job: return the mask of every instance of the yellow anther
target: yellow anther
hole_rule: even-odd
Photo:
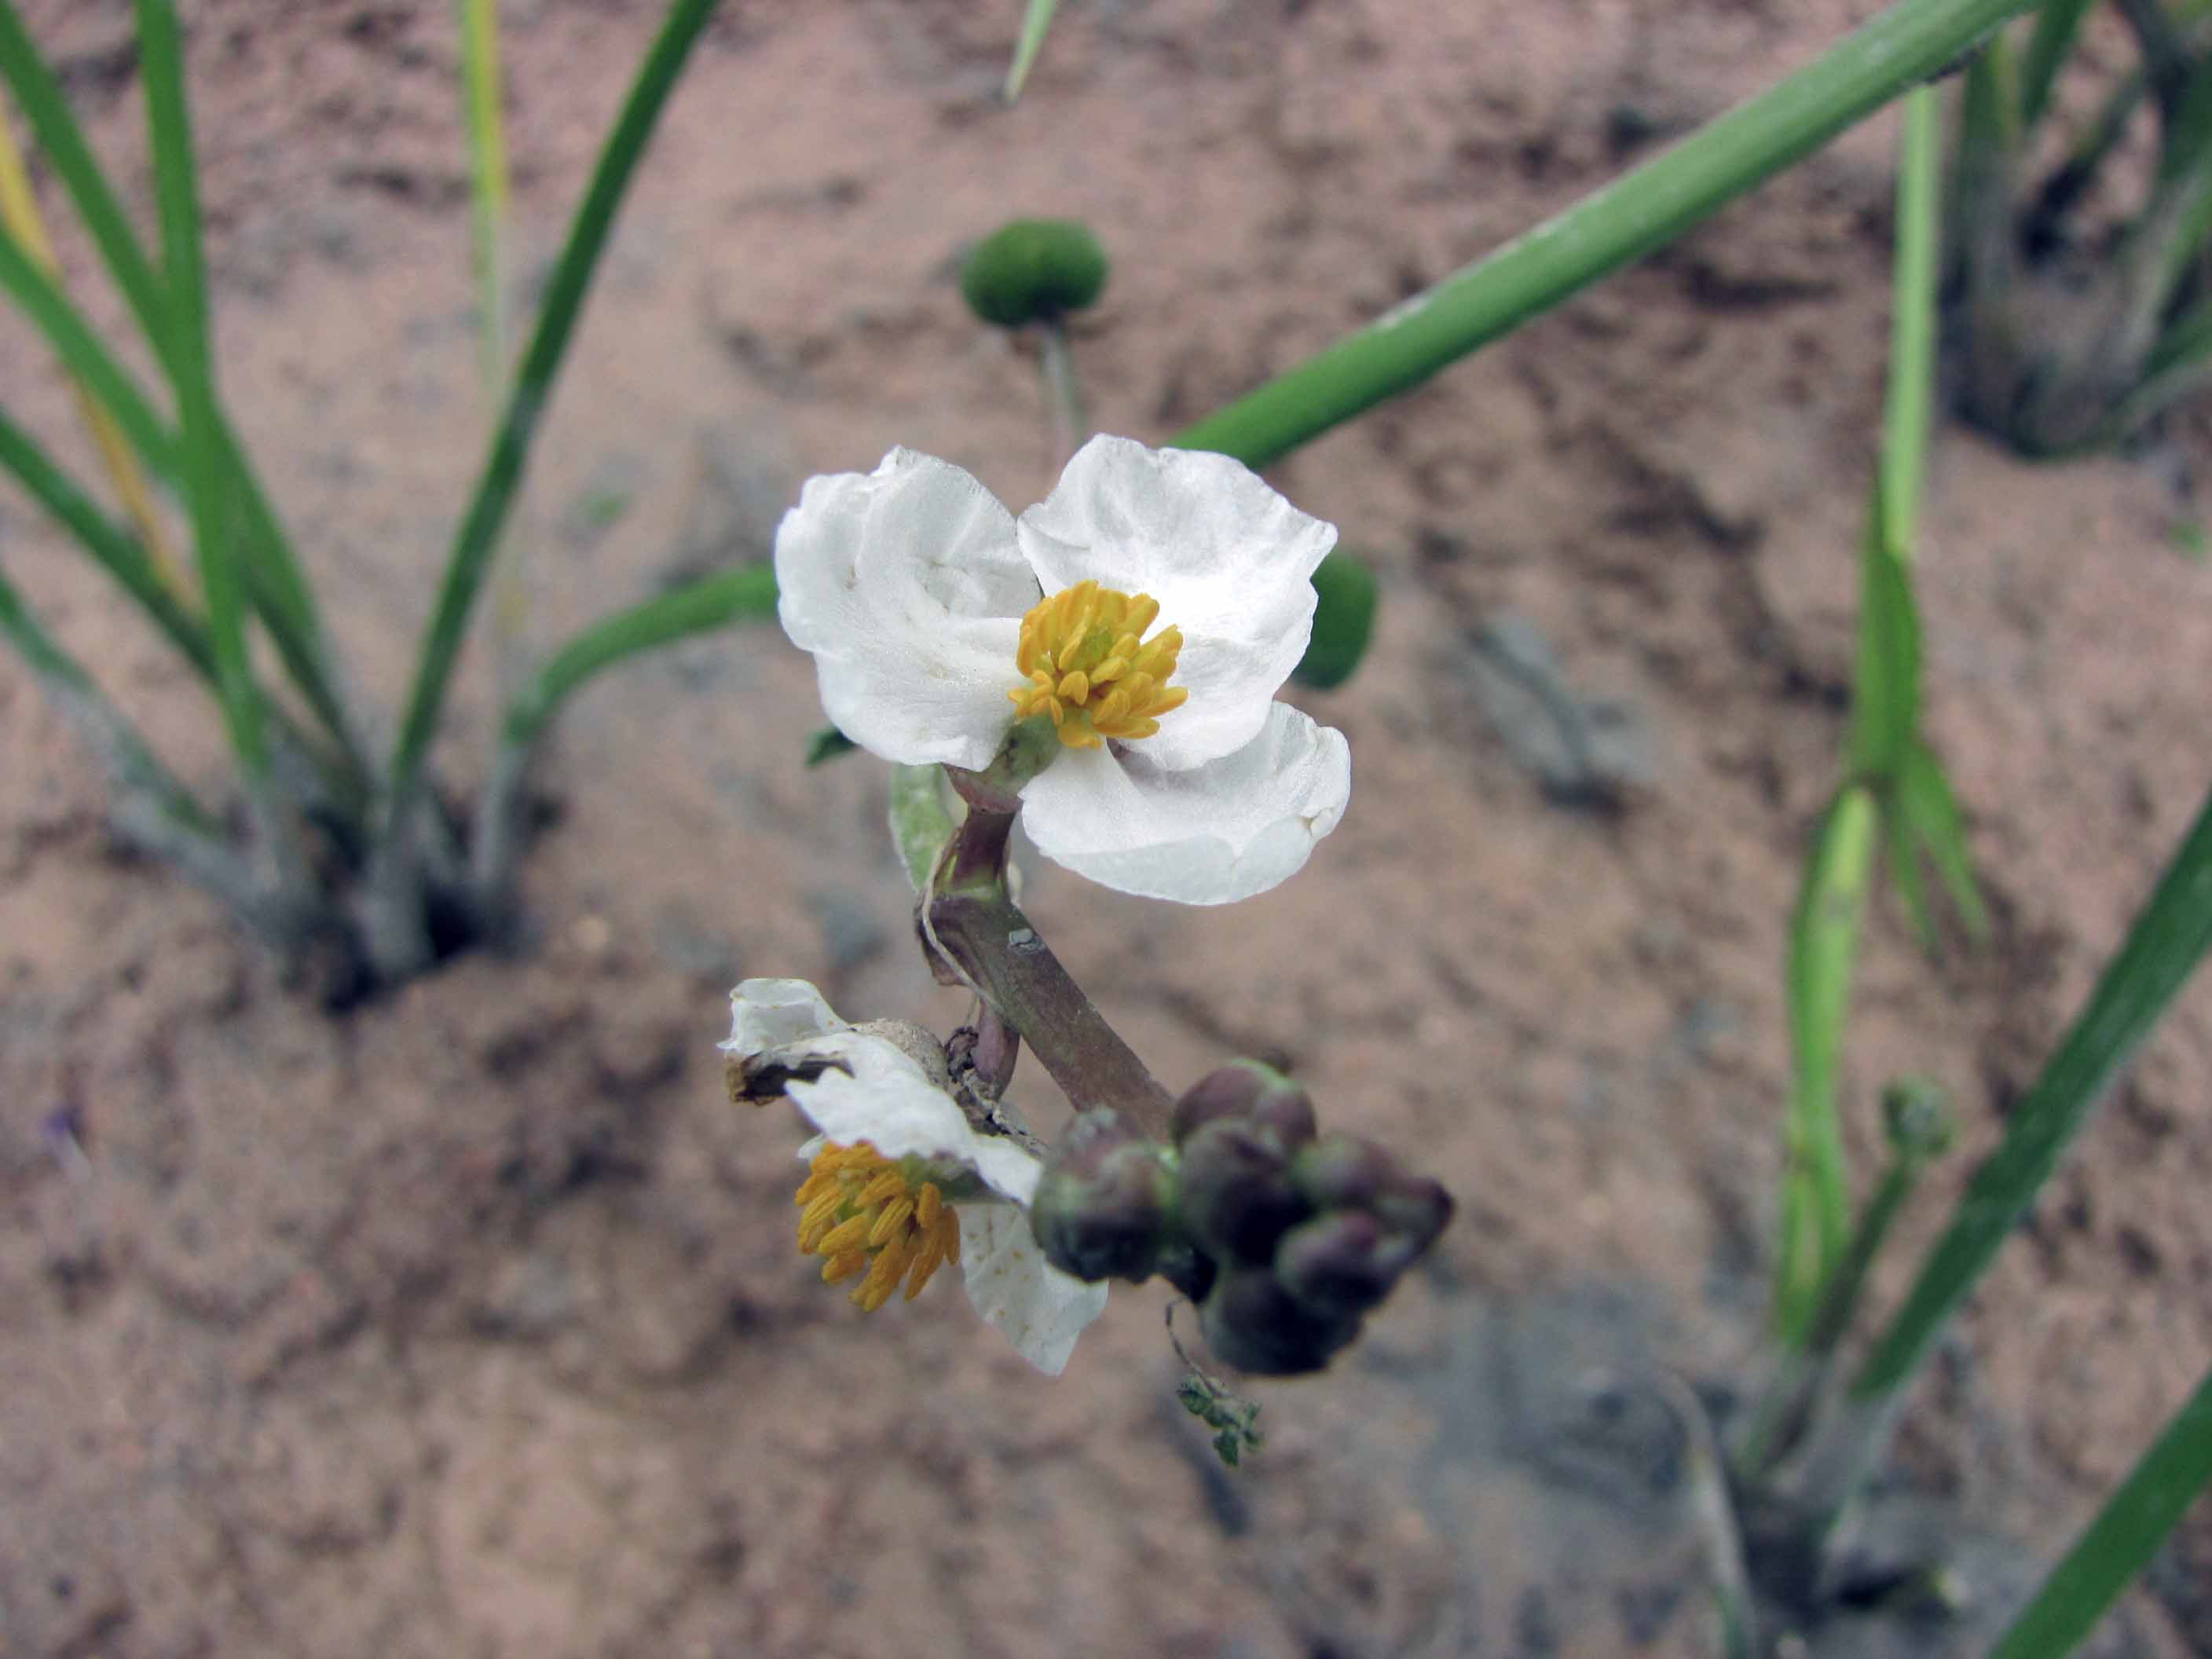
[[[894,1163],[863,1142],[852,1147],[826,1146],[815,1158],[794,1200],[801,1209],[797,1241],[802,1253],[821,1256],[824,1281],[836,1284],[863,1275],[850,1298],[865,1312],[878,1309],[906,1281],[908,1299],[912,1299],[945,1261],[958,1260],[958,1218],[937,1182],[915,1179],[922,1169],[916,1159]]]
[[[1052,720],[1063,745],[1093,750],[1109,740],[1133,740],[1158,732],[1158,717],[1182,704],[1188,690],[1168,687],[1183,642],[1178,628],[1168,627],[1147,642],[1142,635],[1158,617],[1159,605],[1148,595],[1130,596],[1087,580],[1042,599],[1023,618],[1015,662],[1025,683],[1010,690],[1007,696],[1023,717],[1044,715]]]
[[[867,1242],[871,1247],[882,1248],[896,1236],[902,1236],[906,1224],[915,1212],[915,1206],[911,1199],[902,1195],[884,1206],[868,1232]]]
[[[862,1191],[857,1202],[863,1206],[875,1206],[901,1198],[907,1190],[904,1176],[897,1170],[888,1170],[875,1177]]]

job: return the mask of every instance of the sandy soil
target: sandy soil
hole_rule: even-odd
[[[1760,1298],[1783,1079],[1780,935],[1808,823],[1835,779],[1854,592],[1853,550],[1881,395],[1888,126],[1875,122],[1661,257],[1280,467],[1275,481],[1381,567],[1386,607],[1368,669],[1308,708],[1350,735],[1358,775],[1352,813],[1299,880],[1227,914],[1143,904],[1037,872],[1036,920],[1162,1076],[1184,1081],[1237,1052],[1294,1063],[1330,1119],[1418,1149],[1463,1205],[1435,1263],[1331,1376],[1264,1390],[1270,1447],[1231,1479],[1173,1407],[1158,1292],[1120,1293],[1060,1382],[1034,1376],[945,1287],[862,1323],[789,1248],[793,1124],[724,1104],[714,1048],[737,976],[806,975],[848,1013],[957,1018],[911,951],[876,765],[799,766],[817,712],[808,665],[771,632],[703,641],[595,688],[572,709],[544,774],[556,814],[528,868],[532,942],[330,1018],[191,890],[111,841],[98,776],[12,661],[0,678],[0,1651],[13,1655],[1346,1654],[1710,1651],[1671,1477],[1632,1443],[1559,1455],[1570,1379],[1652,1353],[1716,1389],[1746,1377]],[[1872,11],[1864,0],[1571,0],[1547,7],[1127,0],[1068,6],[1023,106],[994,106],[1018,7],[880,3],[727,8],[679,94],[621,225],[522,514],[542,641],[678,574],[756,556],[799,478],[909,444],[963,462],[1018,504],[1050,480],[1031,359],[967,319],[951,278],[962,245],[1017,210],[1086,217],[1119,262],[1076,347],[1100,426],[1156,439],[1586,190]],[[1847,1090],[1854,1152],[1871,1164],[1878,1085],[1910,1067],[1952,1088],[1970,1143],[1917,1201],[1877,1292],[1887,1303],[2202,799],[2212,573],[2174,550],[2194,450],[2036,472],[1948,430],[1934,454],[1923,575],[1933,727],[1963,792],[1998,923],[1992,949],[1925,959],[1885,904],[1867,953]],[[395,701],[479,442],[450,7],[215,1],[187,8],[226,391],[308,556],[363,691]],[[1900,1453],[1913,1474],[2033,1553],[2054,1553],[2212,1359],[2212,984],[2198,983],[2098,1121],[1919,1390]],[[554,245],[653,8],[520,0],[507,7],[525,295]],[[13,495],[0,508],[9,569],[191,776],[222,776],[217,735],[185,676]],[[1495,643],[1534,635],[1609,733],[1603,805],[1564,801],[1495,693]],[[37,0],[27,9],[123,178],[145,189],[126,5]],[[2212,1650],[2204,1512],[2113,1639],[2134,1652]],[[5,400],[80,460],[56,377],[15,319],[0,320]],[[441,755],[456,779],[479,766],[491,699],[481,657]],[[1993,1566],[1974,1622],[1915,1638],[1962,1653],[2023,1580]]]

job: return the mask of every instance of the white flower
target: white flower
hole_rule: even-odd
[[[1335,538],[1333,526],[1303,514],[1234,459],[1097,436],[1072,458],[1051,495],[1016,519],[968,472],[907,449],[894,449],[874,471],[813,477],[777,530],[775,563],[785,631],[815,657],[824,709],[853,742],[893,763],[987,768],[1017,718],[1042,712],[1055,721],[1063,748],[1022,790],[1023,819],[1041,852],[1079,873],[1123,891],[1195,904],[1227,902],[1267,890],[1296,872],[1343,815],[1351,779],[1345,738],[1274,698],[1308,644],[1316,599],[1309,578]]]
[[[872,1310],[908,1273],[910,1297],[937,1267],[934,1208],[943,1190],[957,1220],[957,1250],[943,1253],[962,1265],[970,1302],[1038,1370],[1056,1376],[1065,1368],[1080,1331],[1103,1310],[1106,1289],[1081,1282],[1048,1264],[1031,1235],[1026,1212],[1040,1176],[1039,1159],[1013,1139],[977,1131],[923,1058],[881,1032],[855,1029],[837,1016],[813,986],[799,980],[750,979],[732,991],[732,1036],[720,1047],[752,1069],[771,1066],[817,1074],[788,1076],[782,1088],[822,1133],[799,1151],[813,1170],[800,1192],[821,1219],[808,1243],[808,1219],[802,1218],[802,1249],[825,1256],[825,1275],[846,1264],[839,1278],[868,1272],[854,1299]],[[834,1229],[842,1227],[866,1242],[834,1249]]]

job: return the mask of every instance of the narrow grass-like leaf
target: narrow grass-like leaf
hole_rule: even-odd
[[[767,619],[776,613],[776,590],[772,568],[764,564],[742,567],[696,580],[606,618],[585,629],[551,657],[507,712],[503,726],[504,742],[524,745],[534,740],[566,698],[598,673],[633,655],[695,634],[714,630],[735,622]]]
[[[2143,1569],[2191,1504],[2212,1481],[2212,1375],[2209,1375],[2172,1420],[1993,1650],[1990,1659],[2063,1659],[2086,1638],[2124,1589]]]
[[[156,628],[211,689],[217,684],[216,660],[205,625],[157,570],[140,543],[112,520],[23,430],[0,414],[0,469],[14,474],[32,499],[46,508],[146,612]],[[297,728],[279,704],[270,702],[267,713],[290,746],[322,778],[327,808],[352,817],[361,806],[359,781],[341,760]]]
[[[508,173],[503,124],[495,0],[459,0],[462,67],[471,167],[472,236],[483,379],[486,388],[495,394],[507,377],[504,240],[509,196]]]
[[[1908,828],[1915,845],[1929,858],[1969,935],[1978,942],[1986,938],[1989,929],[1988,915],[1973,871],[1963,815],[1940,762],[1925,743],[1916,738],[1907,748],[1894,781],[1890,810]]]
[[[1308,647],[1293,672],[1299,683],[1318,690],[1332,690],[1350,679],[1363,659],[1370,641],[1380,593],[1374,572],[1357,556],[1340,549],[1327,555],[1310,579],[1316,592],[1316,607]]]
[[[2011,1230],[2022,1218],[2114,1077],[2148,1034],[2212,945],[2212,799],[2208,799],[2156,888],[2039,1079],[2012,1114],[1998,1149],[1975,1175],[1947,1230],[1927,1259],[1911,1290],[1853,1384],[1854,1395],[1865,1399],[1888,1394],[1908,1382],[1953,1312],[1967,1297]]]
[[[1807,66],[1547,222],[1180,433],[1176,446],[1225,453],[1260,468],[1386,398],[1420,383],[1458,359],[1666,243],[1722,206],[1801,158],[1904,90],[1933,75],[2001,23],[2027,10],[2033,0],[1900,0]]]
[[[136,13],[161,222],[167,348],[163,354],[175,381],[182,432],[181,460],[226,724],[234,749],[250,780],[266,772],[267,753],[259,695],[252,677],[246,641],[244,592],[234,542],[227,533],[224,459],[210,361],[197,176],[185,88],[179,24],[171,0],[137,0]]]
[[[1058,0],[1028,0],[1019,38],[1004,87],[1004,98],[1010,105],[1018,100],[1043,43],[1058,6]]]
[[[120,499],[161,578],[182,590],[184,578],[154,507],[143,470],[116,420],[81,380],[75,383],[81,419],[100,454]],[[18,246],[64,293],[67,289],[26,167],[4,109],[0,109],[0,222],[15,239]]]
[[[1904,567],[1912,561],[1930,431],[1935,373],[1936,293],[1942,255],[1939,210],[1942,144],[1939,94],[1934,87],[1922,86],[1905,97],[1895,221],[1892,332],[1880,466],[1881,486],[1878,500],[1884,551]]]
[[[0,79],[4,79],[29,123],[38,145],[68,191],[118,287],[156,351],[167,347],[166,301],[158,276],[70,108],[59,82],[22,23],[13,0],[0,0]]]
[[[522,477],[526,459],[617,209],[663,106],[714,7],[714,0],[674,0],[603,149],[547,289],[539,316],[471,500],[455,538],[426,635],[390,772],[388,810],[394,820],[410,811],[473,606]]]
[[[0,468],[14,474],[31,497],[62,524],[148,614],[167,641],[212,682],[216,661],[204,627],[180,601],[176,591],[161,577],[142,545],[111,521],[25,432],[0,412]]]
[[[1893,776],[1917,730],[1919,701],[1921,640],[1917,611],[1906,569],[1886,548],[1880,526],[1886,516],[1878,487],[1870,507],[1861,559],[1861,606],[1849,754],[1855,776],[1883,781]]]
[[[2022,59],[2018,97],[2019,123],[2022,130],[2033,127],[2044,115],[2057,74],[2072,48],[2091,0],[2045,0],[2037,15],[2033,31]]]
[[[160,817],[179,830],[199,837],[214,834],[213,818],[161,764],[139,735],[111,705],[81,665],[42,628],[3,574],[0,574],[0,635],[14,646],[46,690],[81,728],[113,773],[119,786],[152,804]]]
[[[1793,1061],[1785,1140],[1784,1210],[1797,1224],[1785,1231],[1778,1260],[1775,1314],[1778,1333],[1790,1346],[1804,1340],[1827,1278],[1842,1257],[1850,1226],[1849,1188],[1837,1103],[1842,1040],[1848,1017],[1854,963],[1875,851],[1877,816],[1873,793],[1862,784],[1847,786],[1823,819],[1790,927],[1786,979]]]
[[[1923,950],[1934,951],[1939,939],[1918,842],[1907,820],[1893,798],[1884,803],[1881,814],[1887,867],[1915,937]]]
[[[4,226],[0,226],[0,285],[44,336],[69,374],[113,417],[140,458],[156,476],[173,479],[180,471],[179,442],[131,375],[109,351],[85,317]]]

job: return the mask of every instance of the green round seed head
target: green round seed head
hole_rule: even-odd
[[[1007,223],[972,249],[962,268],[961,284],[963,296],[978,318],[999,326],[1014,328],[1035,322],[1050,321],[1096,303],[1105,285],[1110,265],[1097,238],[1081,222],[1066,220],[1018,220]]]

